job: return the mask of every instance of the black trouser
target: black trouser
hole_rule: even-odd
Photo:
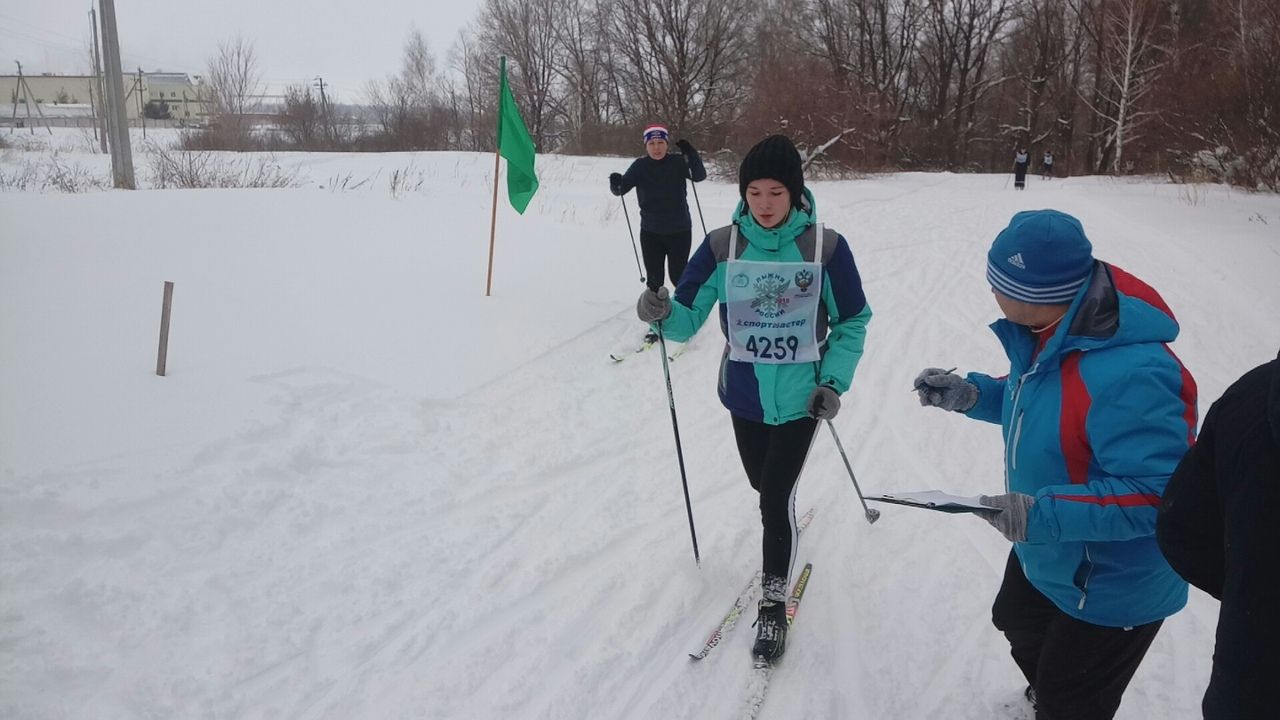
[[[751,486],[760,493],[759,504],[763,529],[763,573],[786,579],[789,575],[794,553],[797,533],[794,512],[794,491],[817,427],[817,419],[803,418],[779,425],[769,425],[733,416],[733,427],[741,460]]]
[[[641,229],[640,237],[641,252],[645,269],[647,286],[655,291],[664,284],[664,261],[669,271],[669,275],[673,286],[677,284],[687,264],[690,254],[692,230],[688,229],[672,233],[658,233]]]
[[[1022,162],[1020,163],[1015,163],[1014,178],[1016,188],[1024,187],[1029,163]]]
[[[1011,645],[1011,654],[1036,694],[1038,720],[1108,720],[1114,716],[1125,690],[1162,624],[1162,620],[1129,629],[1099,626],[1078,620],[1061,611],[1026,579],[1016,555],[1011,550],[1002,586],[992,608],[993,624],[1005,634]]]

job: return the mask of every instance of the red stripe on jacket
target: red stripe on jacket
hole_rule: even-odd
[[[1105,506],[1114,505],[1122,507],[1149,506],[1159,506],[1161,499],[1159,495],[1153,494],[1132,494],[1130,495],[1112,495],[1099,497],[1090,495],[1077,496],[1067,495],[1053,495],[1054,500],[1095,504]]]
[[[1178,365],[1181,373],[1181,381],[1180,398],[1184,405],[1183,418],[1188,427],[1187,435],[1188,447],[1194,445],[1196,438],[1195,434],[1197,418],[1196,406],[1198,393],[1198,388],[1193,377],[1173,351],[1165,343],[1164,348]]]
[[[1165,314],[1176,322],[1176,318],[1167,304],[1156,290],[1143,281],[1114,265],[1108,264],[1116,290],[1124,295],[1138,299],[1151,305]],[[1179,366],[1182,382],[1180,397],[1184,405],[1183,417],[1188,426],[1187,438],[1189,447],[1195,443],[1197,387],[1193,377],[1166,343],[1164,348]]]
[[[1079,366],[1083,353],[1077,351],[1066,354],[1061,365],[1061,403],[1059,429],[1060,445],[1071,484],[1083,484],[1087,482],[1089,467],[1093,456],[1087,433],[1086,422],[1091,403],[1091,397],[1080,373]]]
[[[1108,263],[1111,273],[1115,289],[1124,295],[1138,299],[1151,305],[1165,314],[1176,322],[1176,318],[1171,309],[1156,290],[1143,281],[1120,268]]]

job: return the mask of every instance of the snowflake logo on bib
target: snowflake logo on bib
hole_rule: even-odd
[[[785,313],[789,299],[783,296],[790,286],[790,280],[776,273],[767,273],[756,278],[755,283],[756,298],[751,302],[751,308],[764,318],[773,319]]]

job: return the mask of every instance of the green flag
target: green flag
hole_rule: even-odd
[[[539,186],[534,169],[535,146],[520,113],[507,81],[505,56],[501,60],[501,72],[497,143],[499,155],[508,160],[508,176],[507,183],[510,202],[517,212],[522,214]]]

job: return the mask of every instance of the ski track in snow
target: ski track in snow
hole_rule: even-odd
[[[169,435],[169,441],[0,469],[0,716],[19,718],[739,718],[749,693],[754,613],[749,611],[704,662],[687,661],[759,564],[758,511],[737,459],[729,419],[714,395],[721,345],[715,315],[671,371],[703,564],[693,565],[660,360],[655,351],[610,365],[607,352],[641,331],[630,305],[638,289],[616,202],[602,191],[601,179],[622,160],[539,157],[545,180],[528,222],[549,238],[542,248],[512,247],[503,278],[510,283],[520,262],[554,275],[583,258],[612,264],[605,277],[555,291],[585,296],[576,314],[511,357],[510,346],[472,346],[480,369],[459,375],[453,391],[381,372],[397,350],[366,349],[373,360],[282,353],[280,361],[238,365],[203,400],[213,409],[221,392],[245,408],[238,420]],[[1174,346],[1200,382],[1202,414],[1233,378],[1274,352],[1277,259],[1244,210],[1280,215],[1276,198],[1226,194],[1194,208],[1160,185],[1092,178],[1036,183],[1025,194],[1000,190],[1004,177],[904,174],[815,186],[820,214],[851,241],[873,310],[866,355],[835,424],[866,494],[932,488],[967,494],[1002,490],[999,429],[917,405],[909,383],[927,365],[1002,373],[1008,364],[985,325],[997,316],[982,270],[989,241],[1018,208],[1053,206],[1080,214],[1100,256],[1136,273],[1161,291],[1183,320],[1183,338]],[[988,615],[1009,546],[981,520],[884,506],[880,522],[868,525],[829,433],[820,427],[795,504],[820,510],[801,542],[796,564],[815,563],[806,599],[759,716],[765,718],[982,719],[1003,716],[1023,683]],[[1125,697],[1118,718],[1196,718],[1210,663],[1217,604],[1194,590],[1190,607],[1167,622]],[[492,174],[468,155],[416,156],[434,183],[486,186]],[[35,431],[6,411],[0,431],[35,442],[60,410],[30,401]],[[736,188],[715,183],[700,192],[710,224],[729,211]],[[477,310],[469,322],[502,334],[530,321]],[[181,196],[154,193],[75,199],[97,208],[121,196],[124,207]],[[11,287],[20,246],[3,240],[0,287]],[[0,214],[10,217],[49,198],[0,195]],[[358,159],[299,158],[316,178]],[[392,228],[411,214],[386,198],[370,198]],[[8,346],[0,359],[34,369],[37,350]],[[317,211],[336,195],[281,190]],[[204,203],[232,214],[236,195],[208,193]],[[177,302],[195,317],[208,310],[180,287]],[[474,304],[474,282],[448,291]],[[18,391],[17,373],[5,373],[0,389]],[[427,374],[444,372],[424,353],[419,361]],[[601,225],[607,226],[610,249],[596,251]],[[396,302],[413,304],[419,297],[402,288]],[[14,324],[29,342],[41,332]]]

